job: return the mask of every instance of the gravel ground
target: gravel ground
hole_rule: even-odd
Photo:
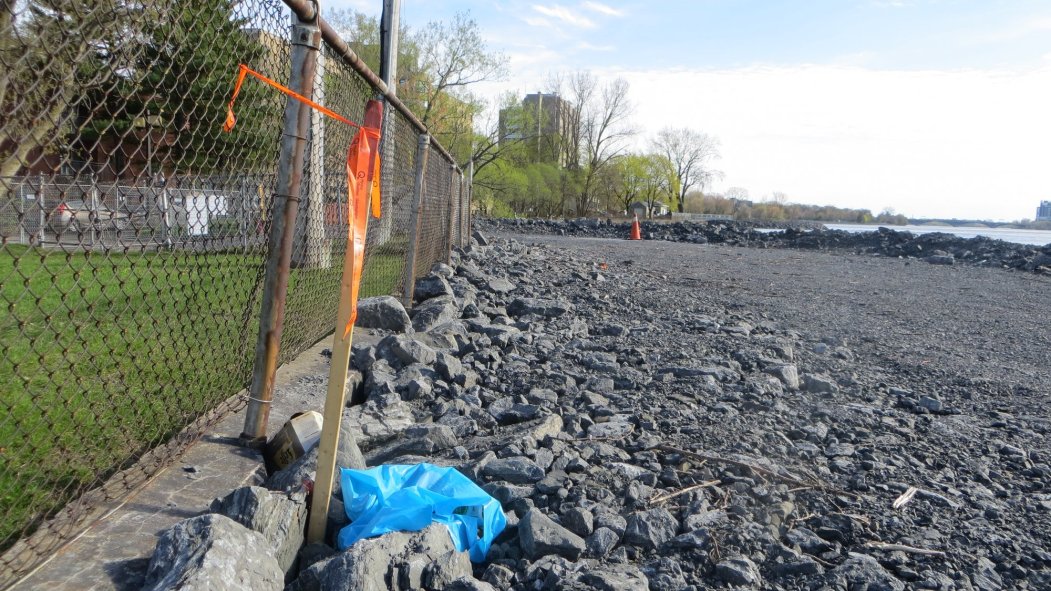
[[[454,467],[499,501],[507,522],[481,562],[473,564],[434,528],[415,534],[392,533],[356,543],[343,553],[318,543],[302,548],[285,591],[359,590],[388,588],[463,591],[768,589],[857,591],[1051,589],[1051,381],[1050,280],[1041,274],[854,254],[682,243],[517,235],[483,238],[418,281],[411,317],[393,297],[371,298],[360,303],[358,325],[371,333],[355,343],[351,362],[354,406],[345,409],[338,466],[428,463]],[[266,481],[270,490],[290,492],[284,517],[306,516],[298,504],[313,477],[316,450]],[[349,522],[338,492],[329,515],[330,537]],[[320,374],[295,386],[304,396],[325,390]],[[230,517],[250,527],[279,520],[235,513]],[[281,548],[295,548],[302,539],[284,539]],[[239,494],[272,499],[264,490]],[[298,528],[280,527],[283,538]]]
[[[790,361],[800,373],[831,378],[833,393],[819,383],[771,400],[751,385],[742,392],[713,391],[687,419],[697,425],[690,431],[674,421],[659,426],[663,438],[693,449],[743,453],[811,473],[848,494],[797,495],[793,524],[806,525],[825,541],[843,536],[830,554],[813,556],[828,568],[853,551],[872,554],[901,581],[914,588],[1051,588],[1051,478],[1049,470],[1051,390],[1051,280],[1033,274],[847,254],[675,243],[516,235],[515,239],[576,258],[579,264],[606,263],[609,281],[622,274],[639,282],[629,294],[599,287],[618,300],[622,324],[650,327],[625,342],[678,362],[729,358],[739,362],[744,374],[763,368],[777,375],[778,364]],[[739,322],[770,329],[762,341],[781,343],[763,352],[755,334],[730,343],[709,324],[712,320],[723,325]],[[657,415],[673,412],[684,389],[677,382],[646,388]],[[948,552],[946,556],[929,557],[910,551],[871,551],[880,542]],[[911,485],[922,493],[898,512],[890,504]],[[762,585],[794,587],[783,579]],[[747,542],[737,549],[747,556]]]

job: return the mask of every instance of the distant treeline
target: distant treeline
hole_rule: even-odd
[[[823,222],[856,223],[875,223],[891,225],[905,225],[911,222],[907,217],[888,208],[878,214],[873,214],[871,210],[843,208],[829,205],[824,206],[789,203],[783,193],[775,193],[772,199],[758,203],[747,199],[717,194],[690,193],[686,198],[686,212],[730,215],[739,220],[807,220]]]

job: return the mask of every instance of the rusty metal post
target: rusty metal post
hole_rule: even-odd
[[[459,217],[458,224],[459,234],[457,238],[459,247],[463,248],[467,245],[469,238],[467,234],[467,203],[468,189],[465,176],[462,170],[458,171],[460,183],[459,207],[458,212]]]
[[[473,218],[471,208],[472,207],[473,195],[474,159],[472,158],[469,163],[468,169],[467,194],[467,208],[466,215],[467,225],[465,245],[469,245],[473,232]]]
[[[304,156],[312,109],[307,105],[290,97],[286,101],[276,189],[272,209],[272,217],[260,314],[260,319],[249,399],[241,441],[242,445],[257,447],[265,444],[267,423],[273,392],[273,384],[283,329],[286,298],[293,245],[293,237],[299,204],[304,165]],[[321,40],[318,18],[319,9],[315,9],[311,19],[307,20],[295,12],[293,17],[290,88],[307,97],[312,97],[316,66]]]
[[[412,216],[409,227],[410,231],[409,242],[407,248],[407,259],[404,273],[402,297],[403,304],[407,308],[411,307],[414,293],[416,260],[419,246],[419,238],[424,196],[426,189],[426,176],[428,156],[430,149],[430,135],[422,132],[419,136],[416,158],[415,177],[412,206]]]
[[[452,248],[455,242],[454,237],[454,232],[456,217],[458,214],[458,203],[459,199],[458,192],[454,189],[457,178],[456,169],[454,165],[449,165],[449,172],[450,179],[449,184],[449,199],[447,205],[447,211],[448,221],[446,230],[445,251],[445,260],[446,264],[451,263]]]

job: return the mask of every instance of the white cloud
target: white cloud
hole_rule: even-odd
[[[608,16],[617,17],[621,17],[625,15],[625,11],[594,1],[586,1],[581,4],[583,8]]]
[[[596,45],[585,41],[581,41],[577,43],[576,48],[582,50],[592,51],[607,52],[615,51],[616,47],[613,45],[605,44],[607,45]]]
[[[533,10],[545,16],[556,19],[573,26],[581,28],[594,28],[595,24],[592,20],[565,7],[560,5],[532,5]]]
[[[879,210],[888,205],[907,215],[1007,219],[1030,217],[1038,200],[1051,197],[1046,178],[1047,159],[1046,138],[1051,136],[1051,117],[1047,114],[1046,97],[1051,95],[1051,67],[1028,71],[884,71],[842,66],[801,66],[797,67],[754,67],[730,70],[679,70],[606,72],[607,76],[622,76],[630,82],[638,127],[650,135],[663,126],[686,126],[714,134],[723,142],[720,166],[727,176],[715,189],[744,185],[755,197],[780,190],[801,203],[828,203]]]

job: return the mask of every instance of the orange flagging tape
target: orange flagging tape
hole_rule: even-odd
[[[352,121],[273,80],[249,68],[243,64],[239,64],[239,71],[232,97],[228,105],[226,121],[223,130],[230,133],[237,121],[233,111],[233,106],[239,94],[246,75],[251,75],[261,81],[273,87],[279,91],[304,103],[330,117],[353,127],[362,127]]]
[[[352,275],[350,296],[353,306],[343,337],[347,336],[353,328],[357,315],[357,303],[364,260],[367,224],[370,200],[372,217],[379,218],[381,214],[381,203],[379,182],[380,162],[378,151],[383,110],[380,101],[371,100],[366,104],[365,125],[359,125],[331,110],[241,64],[223,128],[224,132],[231,132],[236,123],[233,107],[247,75],[251,75],[287,95],[306,104],[331,118],[360,129],[349,146],[346,164],[348,195],[348,247],[346,256],[351,258],[351,271]]]

